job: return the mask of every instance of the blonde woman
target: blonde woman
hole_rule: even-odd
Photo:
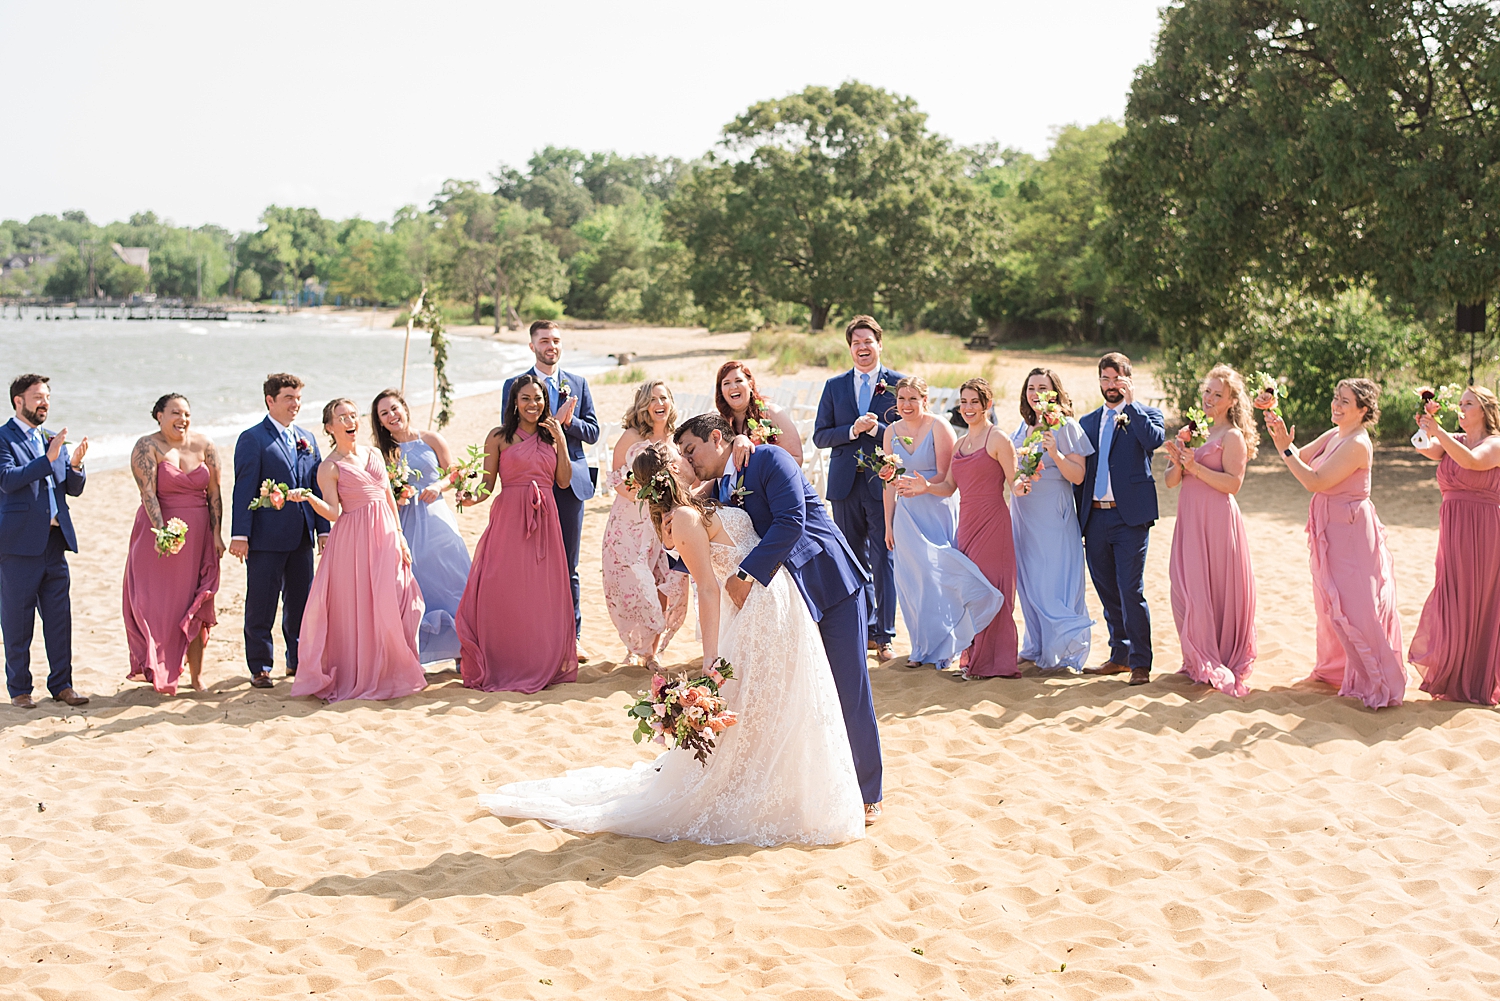
[[[1245,683],[1257,653],[1255,621],[1256,594],[1245,523],[1235,498],[1242,485],[1248,461],[1256,455],[1259,437],[1242,377],[1230,367],[1223,365],[1213,367],[1200,385],[1201,405],[1210,426],[1199,430],[1206,440],[1193,448],[1190,435],[1169,438],[1164,446],[1170,464],[1165,479],[1168,489],[1182,487],[1170,557],[1171,600],[1183,656],[1182,674],[1237,698],[1249,692]]]
[[[601,558],[604,593],[609,614],[627,651],[628,662],[658,670],[658,658],[686,617],[689,592],[687,575],[670,571],[666,554],[633,484],[625,479],[637,455],[655,443],[669,448],[678,417],[672,392],[661,379],[642,382],[620,424],[625,429],[613,449],[612,471],[608,481],[616,493],[604,531]]]

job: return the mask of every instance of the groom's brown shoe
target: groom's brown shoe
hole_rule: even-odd
[[[17,695],[10,700],[13,707],[24,709],[33,709],[37,708],[37,704],[34,699],[30,694]]]
[[[270,676],[269,670],[253,674],[250,683],[252,687],[259,688],[274,688],[274,682]]]
[[[1128,684],[1132,686],[1146,685],[1150,682],[1150,668],[1132,668],[1131,675]]]
[[[67,705],[73,707],[84,705],[89,703],[89,698],[78,694],[72,687],[68,687],[61,690],[56,694],[52,696],[53,700],[65,703]]]
[[[1131,673],[1131,669],[1127,666],[1112,661],[1108,661],[1097,667],[1084,669],[1082,674],[1093,676],[1107,676]]]

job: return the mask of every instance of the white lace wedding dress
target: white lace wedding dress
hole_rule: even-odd
[[[753,586],[742,610],[722,598],[719,653],[732,664],[735,676],[722,690],[731,709],[739,713],[738,722],[721,735],[705,766],[686,750],[671,750],[631,768],[595,767],[570,771],[562,777],[512,783],[479,800],[498,816],[537,819],[556,827],[581,832],[606,831],[664,841],[687,840],[705,844],[834,844],[864,837],[863,807],[838,697],[819,633],[793,580],[781,569],[768,587]],[[713,568],[721,584],[759,542],[746,512],[726,507],[717,512],[734,545],[713,544]],[[630,730],[622,712],[619,731],[622,741]]]

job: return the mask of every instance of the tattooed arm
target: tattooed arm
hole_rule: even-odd
[[[207,496],[210,530],[217,555],[222,558],[226,550],[222,535],[223,513],[223,506],[221,490],[221,469],[218,455],[213,440],[204,435],[204,461],[210,470]]]
[[[159,459],[158,450],[150,435],[139,439],[132,450],[131,467],[141,495],[142,504],[153,527],[159,529],[165,525],[157,495],[157,470]]]

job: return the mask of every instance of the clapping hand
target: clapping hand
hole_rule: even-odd
[[[46,456],[49,463],[55,463],[60,456],[66,440],[67,429],[65,426],[49,440],[47,448]]]
[[[540,426],[546,429],[551,435],[555,444],[561,443],[564,439],[562,427],[557,416],[552,414],[540,422]],[[564,410],[569,409],[565,405]],[[570,416],[572,411],[568,411]]]
[[[1282,418],[1272,411],[1265,411],[1265,420],[1267,428],[1278,451],[1284,452],[1293,442],[1295,435],[1295,425],[1291,429],[1287,428]]]
[[[867,433],[874,429],[878,424],[878,419],[873,413],[867,412],[859,417],[852,426],[855,436]]]

